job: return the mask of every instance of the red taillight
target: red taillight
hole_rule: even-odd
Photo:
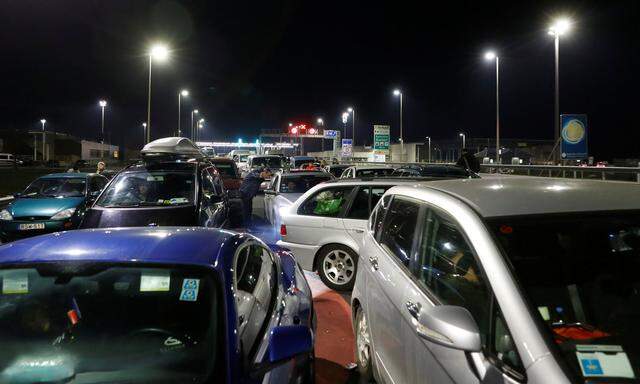
[[[287,231],[286,226],[287,225],[281,224],[280,229],[280,234],[281,236],[285,236],[287,235]]]

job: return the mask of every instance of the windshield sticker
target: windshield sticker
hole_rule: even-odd
[[[606,377],[629,378],[634,379],[635,376],[627,355],[621,346],[617,345],[576,345],[576,355],[578,360],[584,377]]]
[[[9,272],[5,274],[2,283],[2,294],[25,294],[29,292],[28,277],[25,272]]]
[[[146,180],[149,181],[164,181],[164,177],[162,176],[147,176]]]
[[[168,272],[164,274],[162,273],[145,273],[143,272],[141,276],[140,285],[140,292],[165,292],[170,290],[170,276]]]
[[[551,319],[549,308],[545,306],[541,306],[537,308],[539,309],[538,310],[543,319],[543,320],[548,321]]]
[[[180,295],[180,301],[189,301],[193,302],[197,301],[198,294],[199,288],[199,279],[184,279],[183,281],[181,294]]]

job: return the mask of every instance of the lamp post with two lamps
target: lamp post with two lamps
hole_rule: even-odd
[[[556,163],[561,159],[559,142],[560,136],[560,122],[559,91],[559,47],[560,37],[569,31],[572,22],[566,18],[562,18],[555,21],[553,25],[549,28],[548,33],[549,35],[554,36],[555,54],[555,106],[554,111],[555,133],[554,137],[557,148],[554,152],[554,159]]]

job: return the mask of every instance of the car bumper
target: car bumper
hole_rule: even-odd
[[[67,230],[75,229],[78,225],[78,223],[70,220],[50,220],[32,221],[12,220],[10,221],[0,221],[0,240],[3,242],[7,242],[44,234]],[[20,230],[20,224],[44,224],[44,228],[38,229]]]
[[[315,256],[320,247],[315,245],[306,245],[294,243],[290,243],[282,240],[278,240],[276,244],[281,247],[291,250],[296,260],[304,270],[313,270],[313,264]]]

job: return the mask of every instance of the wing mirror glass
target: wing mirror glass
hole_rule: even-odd
[[[416,331],[419,336],[432,342],[448,347],[469,352],[480,352],[482,347],[480,333],[478,326],[468,309],[458,306],[440,305],[421,311],[416,327]]]

